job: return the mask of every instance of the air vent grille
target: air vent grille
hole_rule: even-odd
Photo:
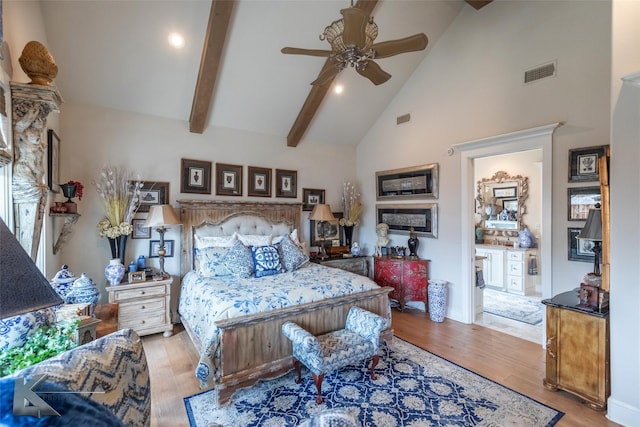
[[[525,71],[524,76],[524,84],[529,83],[545,78],[555,76],[556,72],[556,63],[552,62],[547,64],[530,69]]]
[[[411,121],[410,120],[410,113],[408,113],[397,117],[397,125]]]

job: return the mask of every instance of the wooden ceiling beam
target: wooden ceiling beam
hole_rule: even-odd
[[[312,85],[310,92],[303,105],[287,137],[287,146],[292,147],[297,147],[297,146],[306,132],[317,111],[325,97],[335,77],[335,76],[322,85]],[[366,13],[371,14],[376,5],[379,0],[359,0],[355,6],[365,11]],[[327,59],[320,73],[328,67],[335,66]]]
[[[212,0],[211,8],[202,53],[189,122],[190,132],[195,133],[203,133],[209,113],[216,81],[221,67],[221,62],[231,17],[236,0]]]
[[[485,6],[493,1],[494,0],[465,0],[466,2],[477,10],[478,10]]]

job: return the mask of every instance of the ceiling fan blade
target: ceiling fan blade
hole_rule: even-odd
[[[324,67],[319,74],[316,80],[311,83],[311,85],[321,86],[331,82],[334,77],[341,71],[340,67],[336,65],[332,66]]]
[[[345,46],[355,45],[354,46],[362,47],[365,42],[365,30],[370,15],[361,9],[354,7],[350,7],[340,11],[343,16],[344,28],[342,35],[342,40]]]
[[[370,59],[367,63],[367,67],[361,70],[356,68],[356,71],[361,75],[369,79],[373,84],[378,85],[384,83],[391,78],[391,75],[385,72],[378,64],[371,60]]]
[[[287,54],[306,55],[315,56],[328,57],[333,52],[329,50],[307,49],[301,48],[285,47],[281,49],[282,54]]]
[[[375,58],[384,58],[407,52],[424,50],[428,43],[428,39],[426,35],[422,33],[418,34],[401,39],[391,40],[373,44],[372,48],[376,53]]]

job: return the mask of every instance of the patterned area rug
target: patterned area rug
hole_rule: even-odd
[[[510,294],[508,293],[485,288],[483,302],[483,311],[489,313],[533,325],[537,325],[542,321],[544,310],[544,305],[536,298]]]
[[[218,426],[242,427],[247,426],[297,426],[314,415],[329,410],[347,411],[363,425],[385,427],[400,426],[554,426],[564,414],[536,401],[399,339],[395,338],[391,348],[383,346],[380,362],[376,368],[377,381],[370,380],[366,361],[326,375],[323,385],[323,404],[315,404],[316,390],[309,371],[303,368],[303,381],[296,385],[294,371],[277,379],[260,382],[252,387],[236,392],[229,403],[223,406],[217,405],[217,390],[209,390],[184,399],[191,427]]]

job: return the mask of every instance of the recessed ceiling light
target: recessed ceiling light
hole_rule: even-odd
[[[175,33],[169,33],[168,40],[170,45],[176,48],[181,48],[184,46],[185,40],[184,42],[184,38],[181,34],[173,32]]]
[[[338,84],[336,84],[334,88],[334,92],[337,94],[341,94],[342,93],[344,89],[342,85]]]

